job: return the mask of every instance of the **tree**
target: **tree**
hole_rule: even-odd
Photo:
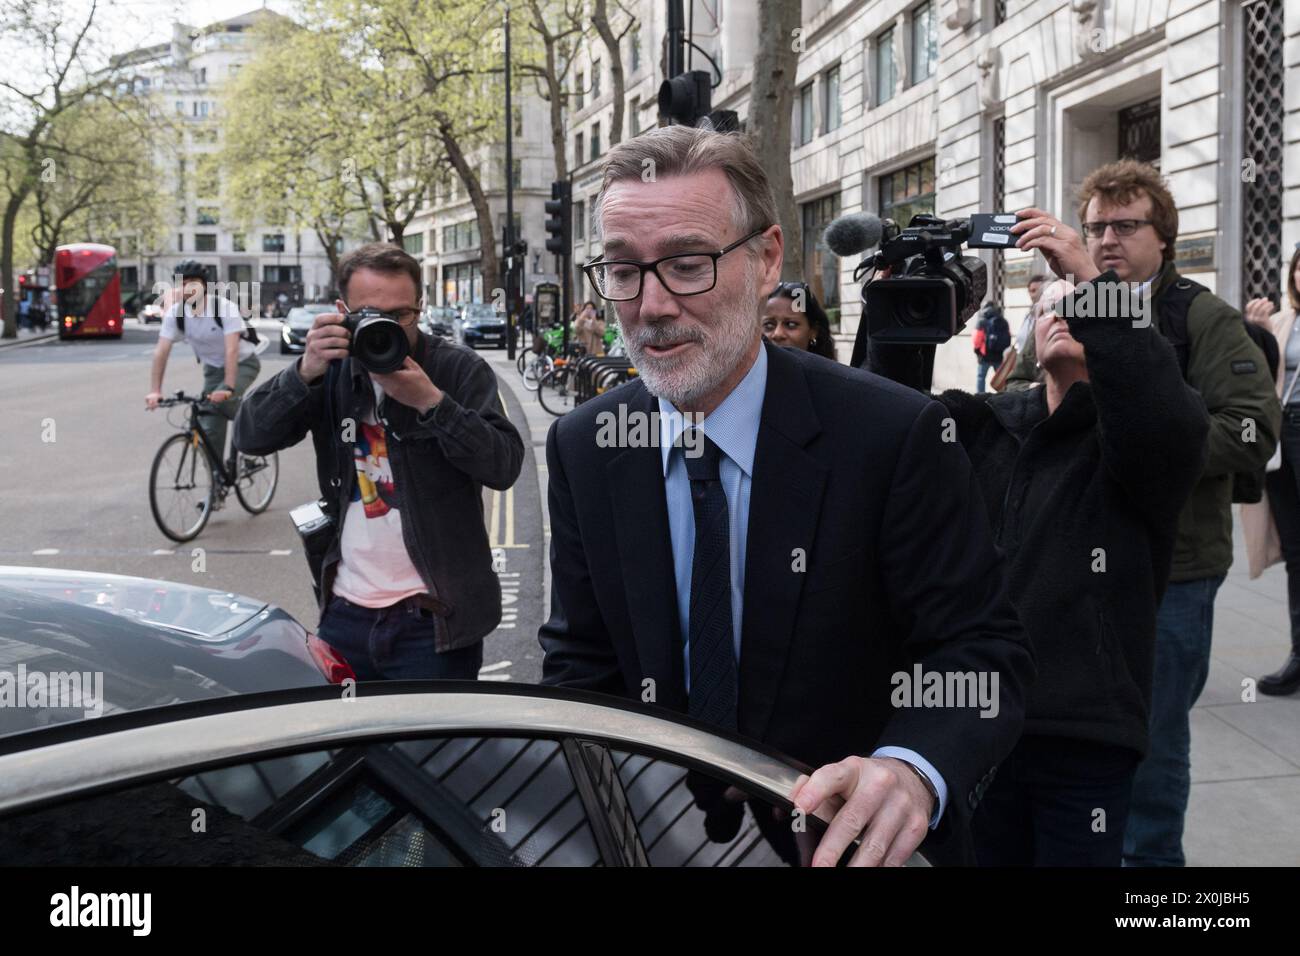
[[[790,164],[792,104],[798,57],[802,39],[799,33],[801,6],[800,0],[758,0],[758,22],[762,25],[754,66],[747,129],[753,148],[771,183],[776,202],[776,211],[785,236],[785,254],[782,272],[783,279],[802,279],[804,270],[800,219],[794,196]]]
[[[92,0],[86,14],[67,25],[63,21],[65,7],[50,0],[9,0],[0,11],[0,37],[5,37],[6,55],[36,64],[29,73],[33,81],[26,87],[0,80],[0,199],[4,203],[0,222],[0,282],[7,290],[14,277],[16,229],[23,206],[40,184],[60,175],[58,145],[54,125],[61,117],[113,91],[124,70],[114,66],[94,71],[93,67],[98,0]],[[17,334],[13,295],[0,296],[4,338],[14,338]]]
[[[610,64],[613,111],[609,141],[610,149],[621,143],[624,121],[625,99],[625,86],[621,45],[622,38],[636,25],[636,18],[615,0],[615,4],[624,15],[626,21],[621,31],[616,34],[610,22],[607,0],[594,0],[591,24],[605,45]]]

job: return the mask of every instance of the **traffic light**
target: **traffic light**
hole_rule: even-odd
[[[662,82],[659,90],[658,99],[659,113],[677,124],[692,126],[711,112],[711,75],[705,71],[697,70],[679,74]]]
[[[548,217],[546,221],[546,231],[548,235],[545,246],[547,251],[560,256],[569,256],[572,248],[572,192],[570,182],[562,180],[552,182],[552,199],[543,205]]]

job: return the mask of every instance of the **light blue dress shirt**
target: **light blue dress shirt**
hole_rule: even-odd
[[[718,471],[728,506],[733,645],[738,665],[741,657],[742,621],[746,548],[753,464],[766,385],[768,360],[763,346],[748,373],[716,409],[697,425],[723,452]],[[682,636],[686,690],[690,688],[689,607],[694,541],[694,515],[685,458],[686,453],[698,453],[698,438],[687,434],[678,448],[679,437],[698,424],[660,396],[660,443],[675,577],[680,631]],[[936,827],[946,805],[947,791],[945,780],[931,764],[911,749],[889,746],[876,749],[872,757],[895,757],[920,769],[934,786],[939,798],[930,825]]]

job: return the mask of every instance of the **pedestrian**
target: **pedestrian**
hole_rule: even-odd
[[[150,390],[145,399],[148,411],[156,409],[161,398],[164,375],[171,350],[177,339],[188,341],[202,370],[203,391],[208,401],[199,413],[199,422],[218,455],[227,462],[227,469],[233,471],[235,456],[233,447],[228,457],[225,452],[228,421],[234,421],[242,398],[260,372],[261,365],[254,338],[248,333],[237,305],[225,297],[209,291],[205,267],[193,259],[180,261],[173,273],[181,279],[163,316],[151,366]]]
[[[1030,298],[1030,307],[1019,328],[1012,348],[1004,358],[991,383],[991,387],[996,391],[1014,391],[1030,387],[1040,381],[1042,372],[1037,366],[1035,350],[1036,345],[1033,333],[1036,317],[1035,308],[1047,279],[1042,273],[1034,273],[1029,280],[1026,287]]]
[[[595,303],[590,300],[584,303],[574,325],[576,341],[583,347],[587,354],[594,356],[599,356],[604,354],[605,323],[596,310]]]
[[[315,448],[318,484],[333,525],[316,551],[318,567],[313,567],[321,613],[318,635],[347,660],[358,679],[476,679],[483,660],[483,639],[501,620],[501,591],[483,518],[482,487],[505,490],[518,479],[524,454],[521,437],[502,411],[496,375],[480,356],[420,330],[420,263],[396,245],[371,242],[349,252],[340,260],[338,312],[320,314],[314,319],[303,356],[249,395],[236,423],[235,444],[247,454],[268,454],[295,445],[310,431]],[[396,316],[411,349],[401,368],[385,374],[368,372],[350,353],[350,338],[342,313],[371,307]]]
[[[1274,377],[1239,312],[1205,288],[1182,278],[1173,263],[1179,212],[1165,181],[1154,167],[1128,158],[1099,168],[1086,177],[1080,189],[1078,215],[1084,237],[1041,210],[1025,210],[1012,230],[1022,250],[1038,249],[1056,274],[1077,273],[1089,261],[1093,270],[1112,270],[1132,293],[1133,322],[1152,321],[1174,346],[1185,380],[1202,396],[1212,421],[1205,468],[1180,517],[1170,577],[1158,611],[1152,698],[1150,750],[1136,773],[1124,849],[1125,865],[1183,866],[1182,834],[1190,785],[1190,712],[1208,676],[1215,596],[1232,562],[1232,505],[1236,481],[1257,482],[1276,445],[1281,416]]]
[[[17,304],[17,325],[20,330],[25,328],[34,329],[30,316],[31,303],[25,295],[20,294]]]
[[[1156,331],[1110,315],[1065,318],[1060,301],[1075,292],[1072,282],[1057,281],[1046,286],[1035,308],[1037,352],[1045,373],[1045,387],[998,394],[942,393],[958,436],[969,456],[1001,548],[1006,552],[1015,606],[1036,653],[1037,677],[1028,697],[1024,734],[1000,769],[971,821],[977,859],[982,866],[1119,866],[1134,773],[1148,747],[1151,673],[1156,633],[1156,610],[1167,583],[1180,511],[1203,468],[1208,420],[1200,397],[1183,382],[1173,349]],[[1100,809],[1107,826],[1089,826]],[[1104,554],[1104,573],[1098,573],[1098,552]],[[1115,276],[1096,277],[1097,287]]]
[[[1276,335],[1284,361],[1280,362],[1275,386],[1282,403],[1283,418],[1279,451],[1275,451],[1266,480],[1266,494],[1259,503],[1241,505],[1241,518],[1249,556],[1251,579],[1257,578],[1267,566],[1285,559],[1289,613],[1290,653],[1280,670],[1260,678],[1257,687],[1263,695],[1290,695],[1300,689],[1300,387],[1300,335],[1296,334],[1296,319],[1300,306],[1300,243],[1296,245],[1287,270],[1285,285],[1287,294],[1286,306],[1275,312],[1271,301],[1257,298],[1246,304],[1246,319]]]
[[[986,378],[989,371],[1000,368],[1004,353],[1011,343],[1010,329],[1000,307],[991,301],[985,304],[978,326],[978,346],[977,393],[984,393]]]
[[[765,303],[762,320],[763,337],[775,345],[798,348],[835,361],[837,357],[828,317],[809,285],[800,281],[782,281],[769,295]]]
[[[541,629],[544,683],[648,700],[723,730],[756,739],[815,768],[789,795],[800,813],[833,816],[811,859],[832,866],[860,838],[851,860],[857,865],[902,864],[929,833],[928,850],[941,859],[972,859],[968,818],[1021,731],[1022,701],[1033,670],[1031,650],[1006,595],[1003,566],[967,456],[958,443],[939,440],[947,413],[940,403],[867,372],[763,341],[759,317],[781,274],[784,240],[767,174],[745,138],[676,124],[626,139],[607,154],[599,200],[601,260],[584,267],[596,293],[613,304],[637,378],[586,401],[552,425],[547,441],[552,569],[551,617]],[[920,708],[913,695],[891,699],[890,686],[921,672],[996,673],[983,715],[977,705]],[[743,815],[732,789],[689,787],[715,842],[734,838]],[[609,418],[646,425],[658,440],[602,441]],[[785,825],[765,832],[787,859],[794,839]]]

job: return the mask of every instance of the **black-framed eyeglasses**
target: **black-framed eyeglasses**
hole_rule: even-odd
[[[409,326],[415,323],[419,318],[422,311],[418,308],[408,307],[388,310],[378,310],[384,311],[391,315],[403,326]],[[368,306],[363,306],[356,309],[349,309],[349,314],[359,311]]]
[[[638,298],[642,292],[644,273],[652,270],[666,290],[673,295],[686,296],[706,293],[715,287],[717,278],[717,259],[762,234],[771,226],[758,229],[717,251],[676,253],[648,262],[626,259],[597,260],[583,266],[583,270],[599,296],[609,301],[625,301]]]
[[[1151,220],[1139,219],[1123,219],[1107,221],[1102,220],[1083,223],[1083,234],[1088,238],[1102,238],[1108,226],[1112,228],[1117,236],[1124,237],[1133,235],[1141,226],[1153,224]]]

